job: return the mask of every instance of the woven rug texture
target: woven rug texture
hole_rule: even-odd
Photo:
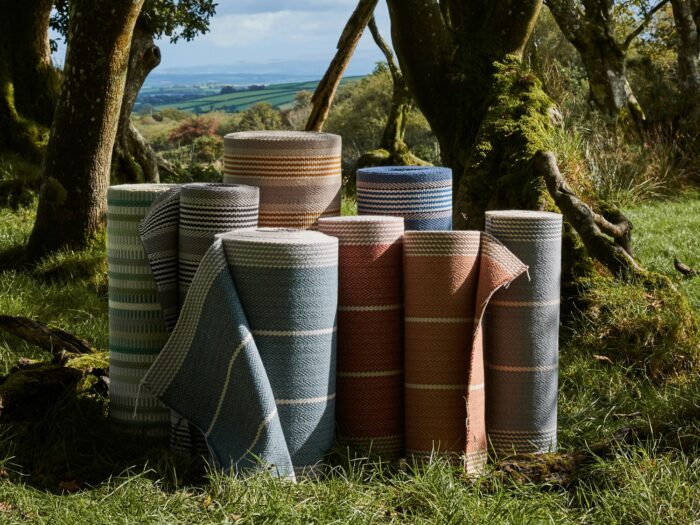
[[[176,187],[160,196],[153,204],[141,223],[140,231],[158,289],[168,332],[173,330],[193,277],[203,256],[215,240],[216,235],[237,228],[256,227],[259,196],[258,189],[249,186],[202,183],[195,183]],[[207,454],[207,449],[203,436],[177,413],[171,413],[171,450],[185,454]]]
[[[496,293],[487,310],[487,323],[495,329],[487,331],[487,427],[490,444],[496,454],[529,453],[543,453],[557,450],[558,337],[559,327],[562,231],[562,216],[554,213],[518,211],[499,211],[486,213],[486,231],[498,239],[529,266],[529,279],[518,279],[511,286]]]
[[[487,303],[496,290],[508,285],[528,268],[491,235],[473,231],[437,232],[407,231],[404,237],[405,365],[405,427],[407,456],[428,457],[435,451],[456,458],[464,456],[468,473],[479,472],[487,462],[487,448],[485,417],[486,401],[482,320]]]
[[[404,223],[402,218],[382,216],[356,216],[352,217],[324,218],[319,220],[319,231],[339,239],[339,284],[337,382],[337,396],[336,419],[339,442],[357,452],[381,457],[386,460],[398,460],[403,454],[403,244]]]
[[[315,229],[319,217],[340,216],[342,175],[341,168],[341,156],[342,142],[340,136],[326,133],[286,131],[263,131],[259,132],[239,132],[226,135],[224,139],[224,182],[250,185],[260,187],[260,203],[259,226],[307,229]]]
[[[153,396],[139,392],[140,382],[167,340],[168,335],[165,325],[156,285],[146,253],[140,239],[139,225],[156,199],[173,186],[163,184],[116,185],[108,189],[107,234],[109,322],[110,386],[109,392],[110,406],[110,417],[118,428],[160,442],[167,442],[169,431],[169,410]]]
[[[359,169],[356,176],[357,190],[358,215],[391,215],[405,218],[405,230],[452,230],[452,172],[449,168],[433,167],[412,167],[376,167]]]

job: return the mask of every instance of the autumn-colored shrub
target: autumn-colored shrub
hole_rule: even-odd
[[[193,116],[185,120],[178,126],[169,133],[168,138],[169,142],[182,145],[191,144],[196,138],[211,136],[215,135],[219,124],[217,119],[209,118],[205,116]]]

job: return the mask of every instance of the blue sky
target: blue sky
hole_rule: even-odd
[[[339,37],[346,21],[357,4],[357,0],[220,0],[216,14],[211,21],[210,32],[197,38],[191,42],[180,42],[174,45],[166,41],[159,42],[162,53],[162,61],[158,71],[164,72],[176,68],[186,68],[231,65],[239,63],[266,63],[304,60],[325,63],[332,58]],[[359,45],[355,57],[348,70],[349,74],[361,74],[370,72],[374,63],[383,59],[367,31]],[[389,18],[384,1],[380,1],[376,14],[377,22],[385,38],[389,38]]]

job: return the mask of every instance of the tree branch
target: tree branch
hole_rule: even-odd
[[[608,213],[608,219],[592,211],[590,207],[578,198],[562,176],[558,168],[555,155],[550,152],[538,152],[533,159],[534,167],[543,178],[550,194],[568,222],[572,225],[581,238],[590,255],[608,268],[613,275],[624,276],[644,272],[629,252],[631,227],[629,221],[620,214],[625,219],[616,225],[608,220],[614,218],[613,214]],[[615,241],[609,239],[605,234],[611,235]]]
[[[55,357],[62,358],[64,352],[75,354],[89,354],[94,352],[93,347],[86,341],[61,329],[50,327],[46,324],[23,317],[16,317],[0,315],[0,330],[12,335],[52,353]]]
[[[373,39],[384,55],[395,83],[397,78],[401,76],[401,73],[397,63],[396,63],[394,55],[391,49],[380,33],[376,23],[375,17],[373,16],[369,23],[369,28]]]
[[[656,13],[662,8],[668,4],[670,0],[661,0],[657,5],[647,12],[645,14],[639,26],[630,33],[625,39],[622,45],[623,49],[628,49],[631,44],[646,28],[653,18]]]
[[[339,40],[336,54],[332,60],[323,78],[317,87],[312,98],[312,111],[306,126],[306,131],[321,131],[329,114],[330,108],[345,70],[366,27],[373,15],[378,0],[359,0],[357,7],[350,17]]]

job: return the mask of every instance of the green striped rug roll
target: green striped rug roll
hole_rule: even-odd
[[[497,454],[542,453],[557,450],[557,434],[558,346],[562,241],[562,216],[554,213],[526,211],[495,211],[486,213],[486,231],[500,241],[529,267],[529,280],[522,277],[495,294],[487,311],[486,347],[487,431],[491,445]]]
[[[143,392],[139,393],[139,384],[168,338],[157,290],[146,253],[140,239],[139,226],[155,199],[173,186],[163,184],[114,185],[108,191],[107,234],[109,315],[110,385],[110,417],[118,428],[161,442],[166,442],[169,434],[169,411],[153,396]]]

